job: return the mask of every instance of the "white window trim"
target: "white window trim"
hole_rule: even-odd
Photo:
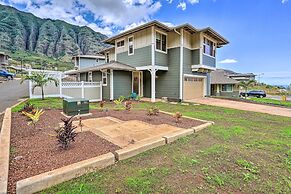
[[[110,62],[110,56],[109,58],[110,52],[106,52],[105,55],[105,62],[108,63]],[[108,57],[107,56],[108,54]],[[108,62],[107,60],[108,59]]]
[[[108,82],[108,76],[107,69],[106,71],[102,71],[102,86],[107,86]],[[104,81],[104,77],[106,80],[106,84],[104,84],[103,79]],[[104,74],[105,72],[105,76]]]
[[[229,93],[233,92],[233,85],[231,84],[222,84],[221,87],[221,92],[229,92]],[[223,91],[223,85],[231,85],[232,87],[231,86],[231,91]]]
[[[89,71],[88,74],[88,82],[93,82],[93,75],[92,71]]]
[[[204,35],[202,39],[202,54],[213,58],[216,59],[216,55],[217,43],[216,41],[212,41],[214,40]],[[204,42],[204,38],[213,43],[213,48],[215,52],[215,56],[210,55],[206,53],[204,53],[204,45],[206,45]],[[215,43],[215,47],[214,45]]]
[[[155,43],[155,51],[160,52],[166,54],[167,54],[168,46],[168,37],[167,33],[163,32],[159,30],[155,30],[155,39],[154,37]],[[166,51],[164,51],[157,49],[156,44],[156,36],[157,32],[166,36]]]
[[[120,49],[118,48],[124,48],[125,46],[125,39],[123,37],[122,39],[116,40],[116,48]],[[117,46],[118,42],[122,42],[120,41],[124,41],[124,45],[119,47]]]
[[[132,35],[133,36],[129,36],[128,39],[128,56],[133,55],[134,55],[134,52],[135,48],[134,47],[134,36]],[[129,43],[129,39],[132,38],[133,40],[132,42],[133,44],[132,43],[133,49],[133,53],[129,53],[129,49],[130,51],[129,46],[130,46]]]

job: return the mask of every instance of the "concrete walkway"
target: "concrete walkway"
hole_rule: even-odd
[[[255,104],[243,102],[234,101],[230,100],[219,99],[209,98],[200,98],[202,99],[197,99],[189,100],[189,102],[203,104],[223,107],[236,109],[241,110],[257,112],[264,113],[281,116],[291,117],[291,109],[284,108],[271,106],[265,105]]]

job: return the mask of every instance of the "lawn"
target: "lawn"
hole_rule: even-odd
[[[178,111],[190,117],[214,121],[215,125],[194,134],[181,139],[174,143],[160,147],[124,161],[119,162],[115,165],[110,167],[61,184],[44,191],[41,193],[187,193],[283,193],[291,193],[291,118],[270,115],[224,108],[202,105],[175,105],[163,103],[154,103],[162,110],[172,112]],[[61,105],[61,101],[53,98],[53,103],[40,101],[32,101],[44,108]],[[134,108],[148,108],[151,103],[141,103],[134,106]],[[98,104],[92,104],[91,108],[97,108]]]
[[[291,107],[291,101],[284,101],[272,99],[264,98],[250,98],[251,101],[253,101],[261,103],[265,103],[269,104],[278,105],[282,106]]]

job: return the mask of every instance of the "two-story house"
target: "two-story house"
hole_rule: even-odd
[[[74,64],[76,70],[84,69],[85,68],[97,66],[105,63],[105,56],[101,55],[74,55],[72,58],[72,60]]]
[[[209,27],[204,29],[197,29],[189,24],[185,24],[174,27],[169,27],[158,21],[153,21],[129,30],[107,39],[104,42],[113,46],[102,51],[105,56],[106,63],[98,66],[80,69],[74,73],[80,73],[80,79],[84,81],[88,81],[87,77],[92,76],[93,81],[103,81],[103,98],[113,100],[121,95],[128,96],[133,92],[141,96],[149,98],[154,102],[156,98],[168,97],[171,100],[187,100],[202,97],[210,94],[210,78],[209,73],[216,69],[216,53],[217,49],[229,43],[226,39]]]
[[[8,66],[9,55],[5,54],[4,52],[0,52],[0,67],[3,67]]]

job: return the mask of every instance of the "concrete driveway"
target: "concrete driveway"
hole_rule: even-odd
[[[24,82],[23,84],[20,84],[20,80],[11,80],[9,81],[4,81],[1,83],[0,84],[0,113],[4,111],[7,108],[17,103],[19,99],[26,97],[29,95],[28,88],[28,82]]]
[[[219,99],[211,98],[200,98],[202,99],[197,99],[189,100],[189,102],[191,102],[208,105],[217,106],[223,107],[236,109],[241,110],[257,112],[270,114],[273,115],[277,115],[282,116],[291,117],[291,109],[284,108],[271,106],[265,105],[254,104],[250,103],[234,101],[230,100]]]

